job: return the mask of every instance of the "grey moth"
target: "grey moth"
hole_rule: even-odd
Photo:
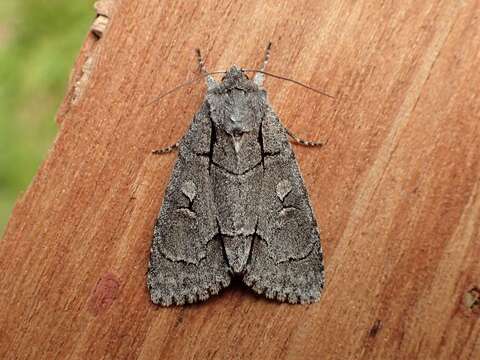
[[[288,139],[289,133],[268,103],[266,91],[263,87],[264,69],[269,57],[268,47],[262,69],[257,71],[252,79],[247,78],[246,71],[233,65],[219,82],[207,73],[199,55],[199,63],[207,82],[207,93],[187,132],[178,144],[178,155],[154,229],[147,280],[152,302],[164,306],[192,303],[205,300],[230,284],[232,278],[237,277],[257,293],[279,301],[293,303],[309,303],[318,301],[324,287],[324,274],[323,257],[318,227],[298,165]]]

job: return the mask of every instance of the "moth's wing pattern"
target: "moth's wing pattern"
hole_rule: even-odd
[[[243,280],[258,293],[264,293],[268,297],[292,303],[307,303],[318,301],[324,285],[323,257],[317,225],[303,180],[294,155],[287,138],[286,131],[273,111],[269,110],[262,122],[262,134],[264,158],[264,173],[261,194],[258,204],[258,224],[250,259]]]
[[[230,283],[231,278],[225,258],[216,220],[214,201],[209,173],[210,161],[210,144],[212,133],[212,127],[207,103],[196,115],[189,130],[180,143],[179,152],[154,230],[147,281],[152,301],[157,304],[167,306],[174,303],[179,305],[204,300]]]

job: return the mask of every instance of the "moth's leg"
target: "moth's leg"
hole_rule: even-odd
[[[169,153],[175,151],[179,146],[179,142],[176,142],[176,143],[167,147],[162,148],[155,150],[152,151],[152,154],[158,155],[161,154]]]
[[[301,139],[287,128],[286,127],[286,131],[288,135],[292,138],[295,143],[305,146],[314,147],[318,146],[319,147],[323,146],[327,144],[327,141],[323,142],[310,141]]]
[[[215,80],[208,72],[205,67],[204,63],[204,59],[203,59],[201,54],[200,49],[197,48],[196,51],[197,59],[199,70],[203,76],[205,76],[207,88],[209,90],[215,87],[217,84]]]
[[[269,42],[265,51],[264,60],[262,65],[259,70],[261,72],[257,72],[254,77],[254,81],[258,86],[262,86],[264,81],[264,76],[265,78],[263,71],[265,71],[267,65],[270,57],[270,52],[272,43],[270,42]]]

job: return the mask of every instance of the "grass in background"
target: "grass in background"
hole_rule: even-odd
[[[46,154],[57,132],[55,114],[63,98],[71,69],[94,16],[93,0],[74,1],[64,0],[21,0],[9,1],[1,0],[0,5],[0,237],[3,231],[16,199],[27,187]]]

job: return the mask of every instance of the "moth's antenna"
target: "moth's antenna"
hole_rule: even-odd
[[[335,99],[335,97],[329,94],[309,86],[296,80],[285,77],[267,72],[263,70],[255,69],[242,69],[242,71],[247,72],[255,72],[267,75],[276,78],[283,80],[289,81],[303,87],[333,99]]]
[[[158,96],[143,106],[145,107],[149,106],[163,98],[168,95],[176,91],[181,88],[192,84],[198,81],[214,74],[218,74],[222,73],[223,74],[227,72],[225,71],[213,71],[215,72],[211,72],[203,74],[193,79],[187,81],[181,84],[176,86],[163,94]]]
[[[204,60],[203,59],[201,53],[199,48],[195,49],[197,57],[198,67],[199,65],[199,70],[201,73],[206,79],[207,89],[210,89],[216,86],[216,81],[210,75],[205,68]]]
[[[265,52],[264,59],[260,69],[256,73],[253,80],[258,86],[262,86],[264,81],[264,73],[270,57],[270,52],[272,44],[270,41],[267,45]]]

